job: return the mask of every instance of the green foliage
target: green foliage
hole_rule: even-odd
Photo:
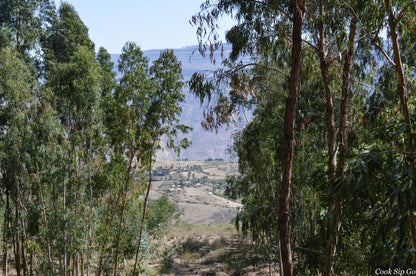
[[[72,6],[64,2],[57,10],[47,1],[2,1],[0,13],[0,101],[2,108],[0,112],[0,164],[2,224],[0,248],[7,264],[19,274],[67,275],[75,269],[84,273],[111,273],[123,270],[128,271],[127,267],[118,267],[134,257],[139,244],[143,256],[149,253],[149,241],[152,235],[160,238],[174,211],[174,207],[165,197],[150,203],[146,231],[139,236],[144,206],[143,195],[148,186],[145,171],[151,171],[151,163],[163,135],[167,135],[169,146],[178,149],[189,145],[186,139],[177,141],[177,134],[188,132],[189,128],[177,122],[182,111],[178,103],[184,100],[181,66],[172,51],[166,51],[149,67],[139,48],[132,43],[126,45],[120,64],[121,79],[116,81],[110,54],[102,47],[96,55],[86,27]],[[7,273],[6,263],[2,262],[2,274]],[[9,258],[14,250],[13,265]]]
[[[415,11],[414,2],[399,1],[392,3],[393,21],[389,21],[386,6],[390,1],[305,1],[301,78],[301,90],[296,111],[295,149],[291,206],[292,249],[298,253],[297,273],[318,274],[326,264],[331,264],[331,253],[335,256],[333,264],[324,274],[371,274],[376,267],[406,267],[414,264],[415,232],[414,215],[414,124],[408,123],[414,114],[414,97],[409,94],[409,103],[400,89],[414,89],[414,59],[409,52],[413,47],[411,26]],[[283,107],[291,56],[288,50],[293,42],[290,37],[290,18],[296,1],[207,1],[201,7],[201,12],[192,18],[192,24],[196,27],[200,54],[208,55],[215,64],[213,52],[222,48],[216,32],[217,19],[223,14],[233,15],[239,21],[228,32],[225,39],[232,44],[231,54],[212,75],[194,74],[189,83],[191,90],[208,108],[204,116],[206,129],[213,130],[229,122],[242,106],[254,108],[253,117],[243,130],[235,135],[232,150],[239,162],[239,176],[228,178],[226,195],[243,203],[235,224],[256,240],[278,244],[278,228],[276,199],[281,180],[280,157],[282,151]],[[355,23],[357,28],[355,57],[351,69],[352,81],[347,78],[346,55],[351,49],[349,31]],[[398,32],[398,52],[405,64],[400,68],[397,51],[393,54],[392,34]],[[328,136],[335,139],[335,151],[329,156]],[[331,229],[335,229],[334,219],[339,227],[333,236],[336,240],[328,241]],[[238,60],[248,56],[252,59],[247,64]],[[316,77],[326,67],[326,76]],[[337,155],[336,163],[330,163],[333,154]],[[402,68],[404,72],[404,82],[399,73]],[[335,244],[335,252],[327,251]],[[331,134],[330,124],[335,126]],[[341,120],[346,123],[341,129]],[[411,115],[405,115],[408,108]]]
[[[1,37],[6,38],[4,35],[9,36],[14,42],[18,51],[23,54],[28,55],[30,51],[35,49],[38,45],[43,31],[42,26],[43,24],[42,19],[44,15],[53,9],[52,5],[49,0],[16,1],[10,0],[5,0],[0,3],[0,24],[2,31],[8,30],[6,35],[3,31]]]
[[[109,107],[109,101],[111,103],[112,93],[116,85],[115,79],[116,73],[114,70],[114,64],[111,60],[111,56],[104,47],[100,47],[99,51],[96,58],[99,65],[100,65],[101,71],[100,78],[101,76],[101,86],[102,96],[101,94],[102,102],[102,108],[105,114],[110,113]]]
[[[173,203],[169,201],[167,195],[163,195],[163,196],[155,200],[150,200],[149,205],[149,209],[147,215],[147,227],[150,232],[156,231],[160,231],[166,228],[170,221],[176,211],[176,209]]]
[[[94,51],[94,45],[88,35],[88,29],[84,24],[75,10],[69,3],[62,3],[57,12],[57,14],[53,13],[47,17],[48,22],[50,25],[48,31],[42,41],[47,59],[46,66],[54,66],[53,62],[69,62],[79,46],[83,46],[92,51]]]
[[[48,0],[0,1],[0,134],[1,250],[7,262],[18,274],[67,275],[75,268],[83,273],[110,274],[128,273],[127,260],[149,254],[151,238],[160,238],[175,212],[174,206],[165,196],[147,203],[153,159],[162,139],[177,152],[191,144],[187,139],[179,139],[191,129],[179,123],[184,85],[180,63],[171,50],[165,50],[151,65],[135,42],[126,43],[119,60],[120,79],[116,79],[111,57],[103,47],[96,55],[87,28],[71,5],[64,3],[57,8]],[[340,225],[333,274],[371,274],[375,268],[407,268],[415,265],[416,226],[414,123],[407,124],[403,110],[408,109],[410,119],[415,113],[415,79],[414,36],[415,2],[397,1],[392,6],[396,18],[391,29],[385,1],[307,1],[304,19],[301,90],[296,108],[295,147],[291,207],[292,248],[296,253],[296,273],[319,274],[328,255],[327,232],[336,211]],[[250,122],[234,136],[232,151],[239,160],[239,175],[227,179],[226,195],[243,203],[235,222],[244,234],[251,235],[256,243],[264,245],[271,259],[279,260],[278,196],[282,180],[283,118],[291,59],[290,18],[294,8],[293,1],[277,1],[207,0],[192,21],[197,28],[201,54],[208,55],[215,64],[214,51],[221,49],[214,23],[223,14],[232,14],[239,22],[227,32],[226,39],[232,46],[231,54],[214,74],[194,74],[189,84],[191,91],[206,105],[204,128],[213,130],[230,123],[238,123],[237,115],[248,109],[252,110]],[[319,75],[322,52],[328,64],[329,87],[333,92],[334,123],[340,122],[343,59],[349,48],[348,27],[358,16],[357,52],[348,93],[348,148],[337,139],[339,169],[335,180],[330,169],[327,145],[325,84]],[[398,63],[382,57],[394,57],[392,34],[397,33],[403,68],[397,68]],[[396,89],[405,86],[410,91],[408,103]],[[182,246],[190,251],[201,245],[191,239]],[[171,268],[171,253],[164,254],[166,272]],[[194,181],[224,184],[204,176]],[[188,180],[192,171],[204,173],[199,166],[188,168]],[[241,261],[235,261],[235,273],[243,272]],[[155,174],[168,174],[167,170],[157,167]]]
[[[61,120],[64,125],[72,126],[73,130],[79,130],[82,123],[84,127],[88,127],[96,120],[97,112],[99,112],[99,106],[101,98],[99,78],[99,67],[95,60],[94,53],[81,45],[75,52],[71,59],[68,63],[56,63],[48,76],[48,86],[53,87],[55,108],[61,115]]]
[[[391,147],[391,143],[396,142],[397,137],[404,137],[405,128],[401,122],[389,122],[375,133],[374,142],[370,144],[364,144],[359,148],[349,164],[349,175],[350,183],[346,186],[341,188],[338,194],[339,197],[353,199],[355,203],[346,202],[347,217],[354,222],[358,220],[363,227],[362,237],[371,251],[367,253],[371,269],[379,267],[403,267],[411,266],[414,262],[414,255],[412,247],[415,230],[413,226],[413,217],[412,213],[415,207],[413,184],[414,180],[413,169],[407,166],[403,153],[406,146],[402,143],[396,143],[394,151]],[[356,214],[361,214],[358,218]]]

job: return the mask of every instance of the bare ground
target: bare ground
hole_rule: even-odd
[[[159,197],[164,194],[168,195],[169,199],[174,202],[180,215],[179,220],[193,224],[217,224],[230,223],[237,213],[242,204],[227,199],[221,196],[223,189],[219,188],[214,189],[212,182],[224,180],[229,175],[236,174],[236,164],[231,162],[219,161],[158,161],[155,167],[169,168],[170,174],[164,177],[155,177],[152,186],[150,197],[154,199]],[[205,176],[208,182],[203,182],[191,181],[194,179],[200,179]],[[177,185],[182,177],[182,182],[188,183],[182,186]],[[199,166],[202,170],[193,170],[190,168]],[[189,176],[192,175],[192,179]]]
[[[152,259],[149,264],[152,269],[151,275],[213,275],[217,276],[234,275],[278,275],[276,268],[261,255],[259,249],[255,249],[250,245],[250,241],[237,233],[233,226],[225,224],[219,225],[192,225],[187,223],[171,227],[163,242],[162,251],[159,258]]]

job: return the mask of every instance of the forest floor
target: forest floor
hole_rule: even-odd
[[[194,225],[187,223],[171,226],[168,230],[168,232],[159,245],[159,253],[154,256],[150,256],[147,262],[146,275],[200,275],[204,276],[247,275],[255,276],[260,275],[279,275],[276,268],[264,258],[265,254],[262,253],[261,249],[255,249],[251,244],[250,240],[244,238],[236,231],[234,226],[229,224],[205,225],[206,224]]]

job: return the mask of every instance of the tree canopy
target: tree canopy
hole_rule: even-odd
[[[119,60],[119,80],[109,54],[103,47],[95,54],[95,46],[89,37],[88,29],[70,4],[64,2],[57,8],[48,1],[2,1],[0,5],[0,77],[1,124],[0,145],[0,204],[2,217],[1,232],[2,275],[8,275],[13,271],[19,275],[97,275],[108,274],[119,275],[121,271],[138,274],[143,267],[125,267],[125,259],[142,258],[148,253],[146,240],[155,227],[164,229],[175,211],[166,197],[152,202],[146,193],[150,188],[152,162],[165,134],[168,139],[168,145],[178,152],[190,144],[186,139],[179,139],[177,135],[188,132],[190,128],[177,122],[182,111],[179,104],[184,100],[181,64],[170,49],[162,52],[151,66],[136,43],[126,43]]]
[[[252,245],[262,249],[282,275],[363,275],[390,271],[413,271],[416,266],[416,154],[415,116],[416,62],[414,55],[416,1],[308,0],[206,0],[198,13],[191,18],[199,44],[196,53],[206,57],[219,66],[215,72],[195,73],[186,85],[184,81],[180,62],[171,49],[162,51],[152,63],[135,42],[126,42],[115,69],[109,53],[102,47],[95,53],[95,45],[74,7],[65,2],[56,7],[51,0],[16,1],[0,1],[0,194],[2,275],[87,275],[141,275],[150,238],[158,238],[176,210],[166,196],[152,202],[149,196],[152,185],[152,170],[156,152],[164,142],[177,153],[191,144],[183,135],[191,129],[180,122],[185,85],[205,105],[203,127],[211,132],[230,124],[239,124],[247,110],[250,115],[246,124],[234,134],[230,151],[238,163],[239,174],[228,177],[225,195],[243,204],[235,220],[236,227],[254,240]],[[226,34],[226,42],[233,47],[228,57],[223,56],[223,44],[218,35],[218,19],[225,14],[231,15],[237,22]],[[221,52],[222,61],[216,60],[215,51]]]
[[[397,268],[404,269],[414,266],[416,262],[414,235],[416,229],[414,209],[414,151],[414,101],[409,84],[414,82],[413,60],[408,51],[414,44],[408,39],[414,32],[413,24],[409,23],[415,15],[415,1],[269,1],[207,0],[201,6],[201,11],[192,17],[192,24],[196,27],[200,53],[214,58],[214,51],[221,51],[222,41],[218,40],[216,21],[223,14],[232,15],[238,23],[227,32],[226,39],[232,46],[231,53],[214,74],[194,74],[189,84],[193,93],[208,105],[204,123],[211,131],[233,119],[242,107],[252,109],[253,118],[242,131],[235,135],[232,151],[238,158],[240,175],[229,179],[226,194],[234,199],[240,199],[244,204],[236,220],[236,226],[255,239],[269,246],[269,251],[286,275],[310,273],[327,275],[356,274],[372,274],[377,269]],[[296,262],[292,262],[291,251],[297,256]]]

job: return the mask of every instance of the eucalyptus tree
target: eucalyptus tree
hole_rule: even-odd
[[[58,143],[63,134],[62,129],[55,116],[55,112],[52,108],[47,97],[39,97],[40,84],[36,80],[36,71],[33,64],[27,64],[26,59],[13,47],[7,47],[2,50],[2,72],[1,91],[3,107],[1,117],[2,131],[1,146],[2,181],[6,204],[5,223],[3,230],[3,274],[7,276],[8,270],[7,249],[12,242],[17,255],[15,256],[17,273],[27,275],[37,272],[52,275],[54,270],[52,245],[54,241],[50,234],[55,224],[50,214],[53,190],[51,183],[60,181],[59,173],[62,165],[62,149]]]
[[[114,275],[118,275],[118,266],[120,251],[121,234],[122,234],[127,202],[136,199],[137,191],[140,187],[135,185],[135,180],[132,176],[133,172],[140,174],[143,172],[138,170],[141,165],[139,155],[142,149],[142,142],[145,134],[143,125],[147,111],[148,112],[150,97],[155,89],[148,75],[148,61],[138,46],[134,43],[126,43],[122,50],[120,57],[118,68],[122,76],[116,89],[114,95],[114,118],[112,118],[112,124],[110,137],[114,146],[114,153],[125,158],[125,167],[126,167],[117,198],[121,200],[118,228],[115,239],[114,270]],[[129,194],[132,198],[128,199]],[[135,191],[134,195],[131,191]]]
[[[415,1],[399,1],[393,2],[388,0],[383,2],[373,2],[374,14],[370,23],[376,22],[379,26],[372,34],[372,44],[384,59],[385,63],[380,69],[379,88],[371,99],[376,100],[380,94],[385,95],[384,102],[380,111],[376,113],[375,122],[379,124],[373,143],[363,143],[363,150],[354,161],[351,174],[355,177],[357,172],[361,172],[363,178],[356,180],[357,187],[361,188],[366,184],[374,182],[371,186],[377,191],[377,199],[361,193],[362,198],[371,202],[370,219],[377,222],[377,228],[373,230],[371,242],[371,255],[370,262],[372,269],[378,266],[389,267],[406,267],[416,262],[414,252],[416,245],[414,238],[416,231],[414,210],[416,205],[414,200],[415,192],[413,185],[415,177],[414,171],[415,165],[414,153],[415,147],[412,118],[413,101],[408,86],[414,87],[414,61],[409,51],[414,44],[408,39],[414,35],[408,24],[413,21],[415,13]],[[385,188],[379,191],[376,183]],[[360,166],[358,162],[363,162]]]
[[[161,148],[160,144],[162,136],[165,136],[167,140],[167,148],[173,148],[179,155],[181,148],[189,147],[189,143],[186,138],[182,139],[175,144],[178,134],[184,134],[188,132],[190,128],[179,123],[179,118],[182,112],[182,109],[179,104],[184,101],[185,97],[182,91],[184,83],[182,73],[181,64],[173,52],[173,50],[166,50],[161,52],[159,58],[153,62],[153,64],[149,69],[149,73],[156,89],[153,95],[148,95],[151,99],[150,106],[144,123],[147,136],[144,149],[141,155],[141,162],[147,164],[148,178],[148,185],[145,196],[141,223],[133,273],[135,273],[140,249],[144,221],[148,207],[149,193],[151,188],[152,172],[152,162],[157,150]]]
[[[284,275],[293,275],[293,264],[290,240],[290,202],[292,178],[292,171],[295,139],[294,134],[297,98],[298,98],[300,87],[300,69],[301,63],[303,14],[305,7],[304,0],[295,1],[292,22],[293,26],[292,37],[292,47],[291,70],[289,81],[289,88],[285,111],[284,126],[283,152],[282,165],[282,179],[279,206],[279,226],[282,258],[283,262],[283,269]]]
[[[336,187],[342,185],[343,178],[346,168],[348,149],[348,132],[351,126],[347,126],[351,89],[352,71],[357,40],[357,32],[360,12],[363,8],[363,3],[356,1],[347,2],[343,1],[310,1],[307,17],[309,37],[313,40],[307,43],[316,53],[319,58],[321,76],[325,93],[326,109],[326,123],[328,143],[328,192],[330,196],[328,211],[328,225],[326,259],[323,269],[324,275],[331,275],[341,224],[340,218],[341,214],[340,203],[335,195]],[[338,109],[338,103],[335,99],[338,88],[341,95]],[[336,71],[337,66],[342,73],[337,76]],[[337,124],[336,113],[337,109],[340,113]],[[343,55],[343,64],[341,59]]]
[[[6,0],[0,2],[0,25],[4,28],[8,28],[13,39],[16,44],[17,50],[23,54],[29,55],[29,51],[38,49],[40,38],[44,30],[44,25],[45,23],[44,16],[53,10],[54,8],[53,4],[48,0],[38,0],[22,1]]]
[[[27,202],[28,215],[26,224],[28,236],[32,239],[27,240],[29,250],[28,256],[31,266],[29,276],[33,272],[41,273],[47,275],[53,275],[56,270],[55,255],[56,234],[59,230],[59,226],[52,210],[57,207],[56,204],[58,195],[55,183],[62,181],[62,170],[65,165],[65,147],[62,146],[62,138],[65,134],[64,129],[57,120],[55,112],[47,98],[42,97],[33,106],[34,118],[31,128],[30,147],[26,149],[27,153],[30,157],[30,162],[27,166],[31,193]]]
[[[54,97],[53,102],[63,125],[66,131],[64,142],[67,148],[65,159],[67,163],[65,170],[61,172],[64,174],[62,191],[63,195],[63,229],[66,229],[66,225],[69,220],[79,223],[70,225],[80,227],[86,223],[82,219],[86,217],[84,214],[82,201],[86,193],[91,197],[91,193],[85,190],[87,185],[92,189],[91,176],[91,171],[93,160],[99,158],[99,153],[95,145],[98,139],[101,139],[100,122],[100,103],[101,95],[99,73],[99,66],[95,59],[94,53],[84,47],[79,47],[71,59],[69,63],[57,63],[48,73],[48,81],[47,85],[52,89]],[[84,235],[82,228],[77,229],[72,229],[74,239],[80,238]],[[63,250],[66,251],[66,238],[65,232],[69,230],[63,230]],[[77,241],[72,239],[73,245],[77,248]],[[79,250],[74,248],[75,252]]]
[[[405,138],[406,142],[406,150],[408,153],[406,158],[410,168],[415,165],[415,159],[410,153],[414,150],[415,144],[414,139],[412,136],[412,127],[411,116],[409,108],[409,95],[405,73],[404,65],[402,61],[399,40],[398,25],[410,6],[415,5],[415,2],[405,3],[397,3],[394,7],[391,0],[385,0],[386,11],[387,9],[389,31],[391,39],[391,43],[393,48],[394,62],[392,65],[395,67],[399,84],[397,93],[399,97],[403,119],[406,127],[406,134]],[[399,12],[394,13],[395,9]]]
[[[59,7],[56,12],[48,13],[45,17],[47,24],[47,31],[42,38],[42,45],[45,56],[45,64],[46,68],[52,62],[69,62],[71,58],[79,46],[84,46],[94,52],[94,45],[88,34],[88,29],[82,21],[73,6],[64,2]]]
[[[26,264],[24,252],[25,215],[23,203],[28,198],[24,198],[29,189],[27,179],[28,174],[27,170],[29,159],[26,153],[31,136],[31,106],[35,99],[32,89],[34,83],[33,72],[30,68],[13,48],[6,47],[1,49],[0,60],[0,73],[1,77],[0,86],[0,94],[2,109],[0,114],[1,122],[0,148],[1,156],[1,178],[2,190],[5,194],[6,203],[4,216],[3,235],[3,274],[8,275],[8,250],[9,242],[13,242],[14,253],[15,257],[17,275],[21,275],[22,265]]]
[[[2,196],[5,200],[2,238],[3,274],[8,275],[10,248],[14,249],[17,275],[38,273],[51,275],[90,274],[95,248],[99,257],[99,275],[101,271],[103,256],[110,256],[112,268],[117,275],[120,254],[127,258],[133,258],[136,252],[136,269],[142,236],[146,235],[144,226],[151,184],[151,173],[148,178],[144,172],[151,172],[153,160],[162,140],[167,139],[167,146],[178,152],[189,144],[186,139],[178,140],[177,136],[188,131],[188,127],[179,124],[179,117],[182,111],[179,104],[184,100],[181,66],[172,51],[164,51],[151,67],[139,48],[132,43],[127,44],[121,57],[119,70],[124,74],[117,84],[110,55],[102,47],[96,55],[86,27],[72,6],[63,2],[57,11],[49,1],[2,1],[0,13],[1,28],[0,33],[0,97],[2,108],[0,115],[0,170]],[[138,199],[147,191],[143,201]],[[35,66],[43,70],[37,72]]]
[[[413,45],[408,39],[413,35],[408,26],[414,17],[414,2],[367,1],[358,11],[370,15],[359,19],[359,32],[365,36],[357,42],[358,64],[365,64],[360,74],[369,91],[366,105],[367,113],[364,117],[362,132],[358,137],[359,143],[348,149],[348,160],[340,179],[343,184],[337,187],[335,197],[341,204],[348,233],[344,232],[343,239],[359,235],[360,258],[363,262],[361,273],[372,273],[377,267],[392,268],[408,266],[414,264],[414,256],[411,252],[415,249],[413,236],[415,232],[412,215],[408,210],[414,210],[414,190],[409,183],[413,182],[412,175],[414,166],[410,165],[414,151],[411,147],[412,141],[408,139],[412,130],[411,118],[412,114],[412,99],[411,94],[406,95],[407,86],[413,87],[414,79],[412,57],[408,54]],[[340,151],[343,145],[340,141]]]
[[[62,183],[55,183],[59,196],[63,199],[53,204],[60,207],[55,209],[55,216],[62,229],[56,233],[61,257],[59,258],[62,274],[67,275],[67,265],[72,257],[72,265],[78,269],[84,245],[89,248],[91,227],[92,197],[92,177],[96,172],[94,163],[104,154],[100,149],[99,142],[102,138],[101,107],[101,84],[100,67],[95,58],[94,45],[89,38],[87,29],[72,6],[63,2],[56,14],[52,14],[48,19],[50,23],[48,35],[43,38],[44,61],[45,67],[46,91],[51,94],[51,101],[65,130],[63,145],[66,149],[64,157],[66,164],[62,171]]]
[[[100,75],[101,81],[101,92],[102,90],[101,97],[102,99],[101,103],[104,117],[108,113],[111,113],[109,103],[111,103],[112,94],[116,86],[116,73],[114,70],[114,62],[111,61],[111,56],[104,47],[100,47],[96,57],[98,63],[99,63],[101,69]],[[105,117],[104,119],[104,123],[106,122]]]
[[[284,131],[282,155],[282,179],[280,183],[279,216],[279,231],[284,275],[293,275],[293,264],[290,240],[290,203],[294,149],[294,136],[296,107],[300,86],[300,71],[302,44],[302,35],[303,15],[306,3],[302,1],[282,1],[278,3],[266,1],[241,1],[225,0],[220,2],[206,1],[202,6],[202,11],[192,19],[195,25],[199,25],[198,34],[201,40],[199,50],[203,54],[207,49],[211,50],[211,57],[213,57],[212,51],[220,47],[215,32],[215,20],[222,14],[233,14],[240,23],[227,32],[227,38],[233,47],[230,57],[234,61],[241,55],[248,55],[254,57],[258,55],[264,55],[271,51],[277,53],[279,48],[283,46],[290,40],[291,57],[286,61],[290,69],[287,90],[287,96],[283,127]],[[217,106],[206,116],[208,125],[212,129],[224,122],[228,122],[226,118],[235,110],[236,102],[237,97],[233,95],[234,90],[229,98],[219,93]],[[209,100],[214,92],[212,82],[203,83],[202,75],[194,75],[191,81],[191,88],[203,101],[205,97]],[[238,71],[238,66],[231,69],[228,73]],[[209,43],[203,43],[204,39]],[[205,29],[204,24],[209,27]],[[231,73],[224,76],[229,77]],[[246,91],[249,96],[250,91]]]
[[[137,45],[130,41],[123,48],[118,67],[121,77],[115,89],[110,107],[115,112],[107,117],[108,134],[112,147],[113,162],[123,162],[124,172],[120,171],[120,175],[117,192],[108,208],[108,214],[105,222],[107,230],[111,226],[116,215],[119,219],[116,233],[113,239],[115,249],[113,263],[115,276],[118,272],[119,258],[122,252],[121,241],[123,230],[125,226],[126,213],[132,200],[137,201],[145,188],[146,192],[143,205],[143,210],[139,234],[135,239],[137,241],[134,273],[136,270],[142,237],[144,221],[147,209],[148,198],[151,185],[151,174],[152,160],[155,156],[156,150],[160,148],[160,139],[164,134],[167,138],[167,146],[178,150],[188,145],[187,139],[183,139],[178,142],[174,141],[178,134],[187,132],[189,127],[179,124],[179,117],[182,111],[179,103],[185,100],[182,91],[183,84],[180,63],[170,50],[162,52],[149,68],[148,60]],[[149,174],[146,188],[145,174],[147,170]],[[99,273],[101,268],[103,256],[101,255]],[[105,245],[102,252],[106,250]]]

